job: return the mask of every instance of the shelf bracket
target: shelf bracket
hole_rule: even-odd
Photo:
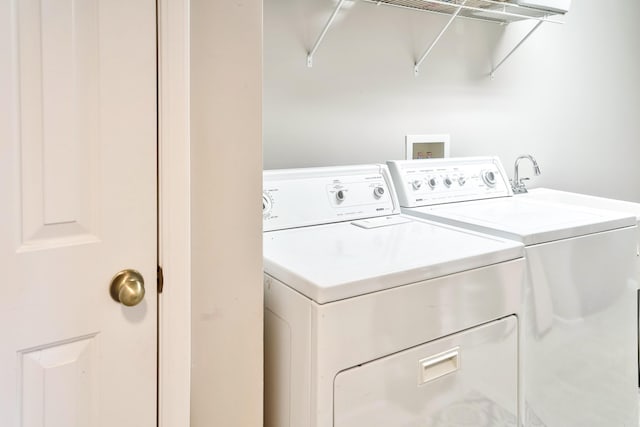
[[[345,1],[346,0],[340,0],[325,26],[324,27],[310,52],[308,52],[307,59],[307,65],[310,69],[313,65],[313,56],[324,38],[329,28],[332,24],[335,18],[342,7]]]
[[[498,64],[492,69],[490,73],[491,79],[493,79],[495,72],[513,53],[532,35],[534,31],[538,29],[544,21],[540,20],[524,37]]]
[[[414,75],[418,76],[419,72],[419,68],[431,51],[458,15],[463,8],[467,0],[465,0],[457,7],[456,11],[452,15],[447,23],[435,39],[415,64],[414,67]]]

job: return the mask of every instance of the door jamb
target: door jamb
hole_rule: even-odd
[[[159,262],[163,269],[165,287],[159,297],[159,330],[158,427],[188,426],[190,422],[191,304],[190,177],[190,87],[189,0],[157,0],[158,14],[158,114],[159,240]]]

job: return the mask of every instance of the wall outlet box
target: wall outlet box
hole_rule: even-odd
[[[415,159],[442,158],[449,157],[450,134],[432,134],[430,135],[406,135],[405,140],[405,154],[407,160]]]

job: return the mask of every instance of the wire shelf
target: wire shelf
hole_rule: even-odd
[[[524,6],[513,1],[503,0],[394,0],[365,0],[366,2],[378,4],[449,15],[455,14],[459,17],[484,20],[501,23],[507,23],[516,21],[532,19],[542,21],[558,23],[563,23],[550,17],[557,14],[557,12],[548,10]]]
[[[459,17],[507,24],[514,21],[529,20],[538,21],[535,25],[524,37],[490,72],[492,79],[495,72],[522,44],[542,23],[547,22],[560,24],[564,22],[553,19],[553,16],[566,13],[566,10],[554,10],[549,8],[528,6],[519,3],[527,3],[531,0],[363,0],[369,3],[384,5],[448,15],[450,18],[435,39],[422,55],[414,64],[414,72],[417,76],[421,65],[454,20]],[[316,42],[307,55],[307,67],[313,67],[313,57],[329,28],[346,0],[339,0],[332,14],[319,35]]]

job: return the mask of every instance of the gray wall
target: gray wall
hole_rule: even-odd
[[[505,26],[461,19],[454,23],[423,65],[419,76],[413,76],[413,64],[446,22],[446,17],[356,1],[349,4],[339,15],[316,54],[313,68],[306,68],[306,55],[336,3],[329,0],[264,0],[264,66],[263,129],[265,169],[377,162],[404,157],[404,135],[412,134],[450,133],[452,156],[499,155],[510,174],[515,156],[526,152],[535,155],[544,173],[529,184],[640,201],[640,68],[640,2],[636,0],[575,0],[563,25],[544,23],[497,72],[494,80],[487,77],[493,61],[498,61],[535,22],[523,22]],[[532,171],[526,165],[520,169],[527,176]]]

